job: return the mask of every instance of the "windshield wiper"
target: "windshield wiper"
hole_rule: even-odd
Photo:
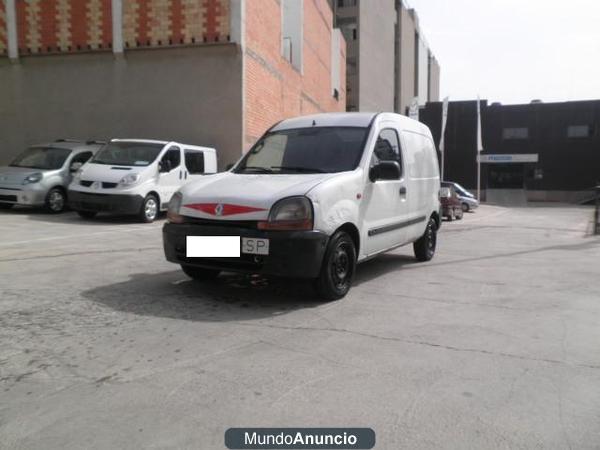
[[[274,169],[283,170],[287,170],[299,172],[314,173],[327,173],[325,170],[314,168],[295,166],[273,166],[270,168]]]
[[[273,173],[273,170],[270,168],[255,166],[245,166],[247,167],[240,168],[237,173],[242,172],[247,170],[250,171],[255,171],[263,173]]]

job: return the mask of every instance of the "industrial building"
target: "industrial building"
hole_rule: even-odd
[[[318,112],[346,110],[345,78],[346,56],[345,40],[333,26],[333,14],[328,0],[0,0],[0,164],[8,162],[28,145],[63,138],[101,139],[122,137],[176,140],[218,148],[220,168],[234,161],[273,123],[287,117]]]
[[[440,80],[440,67],[421,30],[417,13],[402,0],[330,0],[335,16],[335,26],[340,28],[347,42],[347,111],[395,111],[405,115],[410,104],[416,97],[420,105],[439,100]]]
[[[485,100],[480,103],[482,128],[481,177],[482,199],[493,202],[506,200],[517,203],[529,201],[554,201],[577,202],[591,198],[593,187],[600,183],[600,100],[557,103],[544,103],[537,101],[527,104],[514,105],[490,104]],[[477,102],[473,101],[449,102],[445,140],[444,172],[446,180],[457,182],[474,192],[477,187]],[[442,120],[442,102],[428,104],[420,110],[419,119],[431,128],[436,144],[440,143]]]

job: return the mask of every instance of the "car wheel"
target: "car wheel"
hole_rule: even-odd
[[[354,242],[346,232],[339,231],[333,235],[328,244],[321,268],[319,276],[316,280],[315,285],[318,294],[324,300],[335,300],[343,298],[350,290],[355,272],[356,264],[356,250]]]
[[[4,210],[10,209],[15,205],[8,203],[0,203],[0,209],[6,209]]]
[[[77,213],[81,218],[88,219],[93,219],[97,214],[97,212],[93,211],[77,211]]]
[[[66,196],[64,192],[61,188],[57,187],[50,189],[46,196],[45,201],[45,209],[49,212],[54,214],[64,212],[66,205]]]
[[[145,223],[150,223],[154,221],[158,215],[159,209],[159,202],[156,196],[152,194],[147,195],[142,204],[140,211],[138,215],[141,221]]]
[[[466,203],[462,203],[462,211],[464,212],[468,212],[469,210],[470,209],[468,204]]]
[[[458,220],[462,220],[464,214],[462,208],[458,209],[455,215],[457,221]]]
[[[210,269],[195,267],[187,265],[181,265],[182,270],[186,275],[195,280],[202,281],[212,280],[216,278],[219,274],[221,270],[214,269]]]
[[[416,259],[422,262],[430,261],[433,257],[435,253],[437,242],[437,224],[434,218],[431,218],[428,223],[425,232],[422,237],[413,243],[413,247]]]

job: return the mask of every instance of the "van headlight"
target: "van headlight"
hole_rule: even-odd
[[[141,176],[137,173],[131,173],[133,174],[128,174],[123,177],[120,181],[119,184],[123,185],[124,186],[129,186],[133,185],[139,181],[140,177]]]
[[[182,196],[181,192],[176,192],[172,197],[169,203],[167,214],[167,218],[168,222],[176,224],[183,223],[185,218],[179,213],[181,207],[182,201]]]
[[[25,178],[23,182],[23,185],[29,184],[36,183],[42,180],[43,178],[43,174],[41,173],[33,173]]]
[[[313,209],[311,201],[307,197],[301,196],[296,196],[282,199],[275,203],[271,209],[269,216],[268,221],[264,221],[258,222],[258,228],[264,230],[313,230]]]

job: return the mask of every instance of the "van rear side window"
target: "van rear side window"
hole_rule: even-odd
[[[202,174],[205,172],[205,168],[204,153],[202,152],[190,150],[186,149],[184,152],[185,156],[185,164],[189,173],[192,174]]]

